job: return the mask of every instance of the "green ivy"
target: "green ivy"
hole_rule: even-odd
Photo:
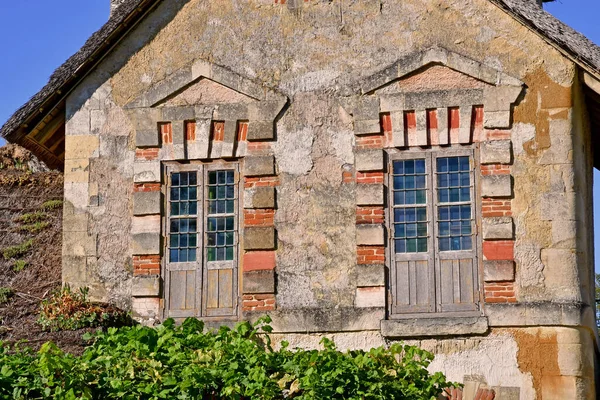
[[[440,373],[431,374],[426,370],[434,356],[414,346],[395,344],[386,349],[382,347],[366,351],[339,352],[331,340],[322,339],[323,350],[291,350],[285,342],[279,350],[274,350],[271,345],[269,319],[265,317],[256,324],[239,323],[234,330],[224,327],[215,332],[204,332],[203,322],[190,318],[178,326],[170,319],[155,328],[139,326],[119,328],[109,328],[104,332],[85,336],[91,343],[82,355],[77,357],[64,353],[51,343],[45,344],[39,352],[0,345],[0,399],[50,398],[55,399],[282,399],[398,399],[411,400],[436,399],[443,389],[454,385]]]

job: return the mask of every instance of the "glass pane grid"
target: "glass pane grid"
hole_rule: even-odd
[[[398,160],[393,162],[393,171],[392,175],[393,185],[394,240],[396,253],[419,253],[428,251],[428,219],[426,206],[427,200],[427,175],[425,159],[417,159],[415,160]]]
[[[207,261],[230,261],[234,259],[235,227],[235,206],[235,176],[233,170],[208,171],[208,183],[207,198],[208,204],[207,227]]]
[[[189,172],[179,172],[171,174],[171,185],[169,189],[169,208],[170,212],[169,233],[169,262],[175,263],[186,262],[195,262],[197,258],[197,234],[198,230],[197,223],[197,189],[197,171],[191,171]]]
[[[437,208],[438,226],[438,243],[439,251],[449,251],[472,250],[472,215],[471,192],[471,177],[470,158],[465,156],[439,158],[436,160],[438,204]]]

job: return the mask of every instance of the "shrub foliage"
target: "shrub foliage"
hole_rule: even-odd
[[[378,348],[367,351],[339,352],[331,340],[322,339],[323,350],[290,350],[285,342],[279,350],[273,350],[268,334],[259,335],[259,331],[270,332],[269,325],[258,326],[271,321],[266,317],[254,326],[242,322],[233,330],[223,327],[216,332],[203,332],[203,322],[189,318],[179,327],[170,319],[155,328],[137,326],[120,328],[110,328],[105,332],[86,336],[91,343],[82,356],[77,357],[64,353],[51,343],[46,343],[37,354],[26,349],[12,348],[0,344],[0,398],[20,399],[37,398],[70,399],[346,399],[400,399],[411,400],[434,399],[447,387],[452,386],[441,373],[430,374],[426,369],[433,358],[431,354],[412,346],[395,344],[388,349]]]

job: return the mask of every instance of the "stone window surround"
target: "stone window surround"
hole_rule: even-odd
[[[484,129],[511,129],[511,107],[521,93],[524,84],[519,80],[478,62],[441,48],[432,49],[406,56],[377,74],[360,82],[356,91],[362,94],[345,98],[343,106],[353,117],[356,137],[382,133],[381,116],[387,113],[392,117],[392,140],[379,149],[355,150],[355,167],[357,172],[369,172],[385,171],[387,164],[385,149],[401,148],[408,149],[405,137],[404,110],[413,110],[417,118],[417,143],[410,143],[419,147],[428,145],[424,121],[428,109],[437,109],[442,122],[438,127],[440,134],[450,128],[445,124],[447,107],[459,107],[464,110],[472,110],[474,105],[484,105]],[[440,91],[431,96],[431,92],[419,93],[401,93],[397,95],[377,95],[377,90],[430,64],[443,65],[489,84],[485,89]],[[386,319],[381,321],[381,331],[384,336],[395,337],[409,337],[451,335],[482,334],[489,330],[486,316],[472,316],[465,319],[423,318],[399,322]],[[480,185],[476,199],[476,209],[481,210],[481,198],[512,198],[512,178],[508,175],[480,176]],[[512,148],[510,140],[497,141],[490,140],[481,144],[481,155],[476,154],[475,161],[480,157],[481,164],[510,164],[512,160]],[[510,217],[495,222],[487,218],[481,222],[483,240],[499,239],[514,240],[514,226]],[[478,280],[514,280],[514,264],[513,260],[501,261],[503,265],[495,267],[499,261],[485,261],[483,255],[479,254],[485,269]],[[386,245],[384,225],[373,224],[369,225],[357,225],[357,245],[378,246]],[[357,206],[384,205],[384,184],[357,184]],[[470,144],[470,132],[463,127],[458,133],[458,142],[462,145]],[[358,279],[357,296],[360,290],[372,284]],[[390,261],[389,246],[386,246],[386,263]],[[500,230],[488,229],[492,225],[501,225]],[[439,145],[448,145],[451,143],[439,140]],[[494,231],[499,234],[490,236],[489,231]],[[378,268],[379,273],[384,273],[384,269]],[[478,167],[476,173],[481,174]]]
[[[248,151],[246,141],[268,142],[275,139],[275,120],[288,101],[285,96],[258,85],[218,65],[199,60],[175,73],[153,86],[125,107],[133,124],[137,150],[156,149],[154,159],[136,159],[134,163],[134,185],[149,184],[159,184],[163,181],[162,164],[169,161],[239,159],[243,179],[276,176],[274,155]],[[240,103],[177,107],[156,107],[164,100],[203,78],[211,80],[247,96],[256,101],[250,104]],[[274,270],[243,271],[240,294],[256,297],[275,296],[275,277]],[[240,243],[240,252],[273,251],[276,247],[275,228],[271,226],[243,227]],[[156,220],[161,216],[161,193],[134,193],[134,225],[141,226],[141,219]],[[163,256],[160,224],[153,222],[152,232],[133,232],[133,255]],[[275,208],[275,188],[248,191],[241,189],[239,206],[245,209]],[[134,276],[132,292],[133,299],[160,298],[162,284],[160,276]],[[210,142],[212,125],[218,121],[224,121],[224,134],[217,152]],[[172,142],[161,141],[161,125],[170,124]],[[246,140],[236,142],[240,121],[247,125]],[[194,140],[185,137],[188,123],[193,123],[195,128]],[[240,255],[240,260],[247,258]]]
[[[426,175],[430,177],[431,187],[427,189],[428,197],[432,197],[437,193],[435,175],[435,159],[444,157],[468,156],[472,164],[470,169],[472,186],[470,202],[474,224],[472,232],[473,244],[472,248],[474,264],[473,268],[477,286],[474,290],[475,305],[478,309],[470,311],[445,311],[437,310],[432,312],[414,313],[406,312],[393,314],[390,309],[387,316],[391,320],[400,320],[418,318],[476,317],[482,315],[482,291],[483,283],[481,279],[482,274],[481,255],[481,238],[476,226],[481,226],[481,199],[479,195],[480,175],[479,164],[476,160],[480,157],[476,144],[465,146],[433,146],[427,149],[417,148],[411,148],[404,150],[388,149],[385,155],[386,163],[388,170],[385,175],[384,182],[388,183],[386,190],[389,204],[385,209],[386,214],[385,225],[387,234],[386,249],[386,262],[389,266],[391,275],[392,265],[398,258],[393,251],[393,235],[392,194],[391,168],[394,161],[425,157],[431,157],[432,161],[429,165],[431,169]],[[434,270],[438,270],[439,255],[436,251],[437,247],[435,233],[437,229],[437,217],[435,216],[439,202],[434,198],[429,198],[425,206],[434,214],[429,217],[428,230],[428,236],[432,239],[428,242],[432,247],[427,252],[434,260]],[[434,300],[437,304],[438,296],[434,285],[432,289]]]

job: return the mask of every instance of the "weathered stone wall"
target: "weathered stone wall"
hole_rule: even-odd
[[[133,197],[136,127],[125,107],[174,74],[202,59],[288,97],[288,105],[277,118],[275,140],[249,148],[249,153],[274,155],[277,176],[275,201],[266,205],[266,218],[277,233],[276,252],[256,251],[245,261],[271,263],[276,272],[276,329],[299,346],[314,346],[317,335],[297,334],[304,331],[347,331],[336,335],[346,347],[370,347],[384,342],[379,332],[386,305],[384,253],[374,253],[370,262],[357,262],[357,205],[370,209],[364,221],[381,223],[381,201],[375,208],[371,202],[382,182],[372,181],[373,186],[357,185],[355,121],[344,105],[360,92],[361,83],[409,54],[441,47],[524,82],[526,88],[514,106],[511,129],[489,133],[499,139],[481,154],[495,154],[499,175],[512,176],[512,197],[488,204],[491,210],[506,212],[482,233],[494,243],[481,258],[482,264],[490,253],[504,252],[489,264],[492,285],[486,286],[484,312],[492,328],[489,336],[463,339],[434,339],[418,342],[439,355],[433,367],[444,371],[459,381],[466,375],[482,375],[490,386],[521,387],[521,399],[547,396],[552,384],[547,376],[569,376],[563,387],[587,393],[576,398],[593,398],[593,384],[585,353],[592,354],[593,318],[591,215],[591,152],[582,96],[575,66],[536,35],[486,0],[328,1],[291,1],[280,5],[270,0],[232,1],[175,0],[164,2],[121,42],[68,98],[65,179],[64,281],[89,286],[96,297],[130,307],[134,268],[132,235]],[[528,360],[534,351],[531,345],[562,334],[575,334],[578,341],[558,340],[557,370],[538,372],[543,363]],[[158,318],[160,298],[142,297],[134,299],[136,312]],[[439,79],[477,89],[481,81],[449,77],[440,69]],[[247,301],[255,307],[273,307],[273,297],[249,294]],[[585,367],[572,373],[561,363],[569,351]],[[417,77],[405,82],[407,88],[421,88],[431,80]],[[510,219],[514,222],[514,238],[505,239]],[[246,214],[259,213],[263,206],[249,204]],[[156,259],[142,260],[154,274]],[[497,372],[497,353],[504,372]],[[509,330],[516,326],[531,326],[525,329]],[[551,328],[557,324],[574,328]]]

